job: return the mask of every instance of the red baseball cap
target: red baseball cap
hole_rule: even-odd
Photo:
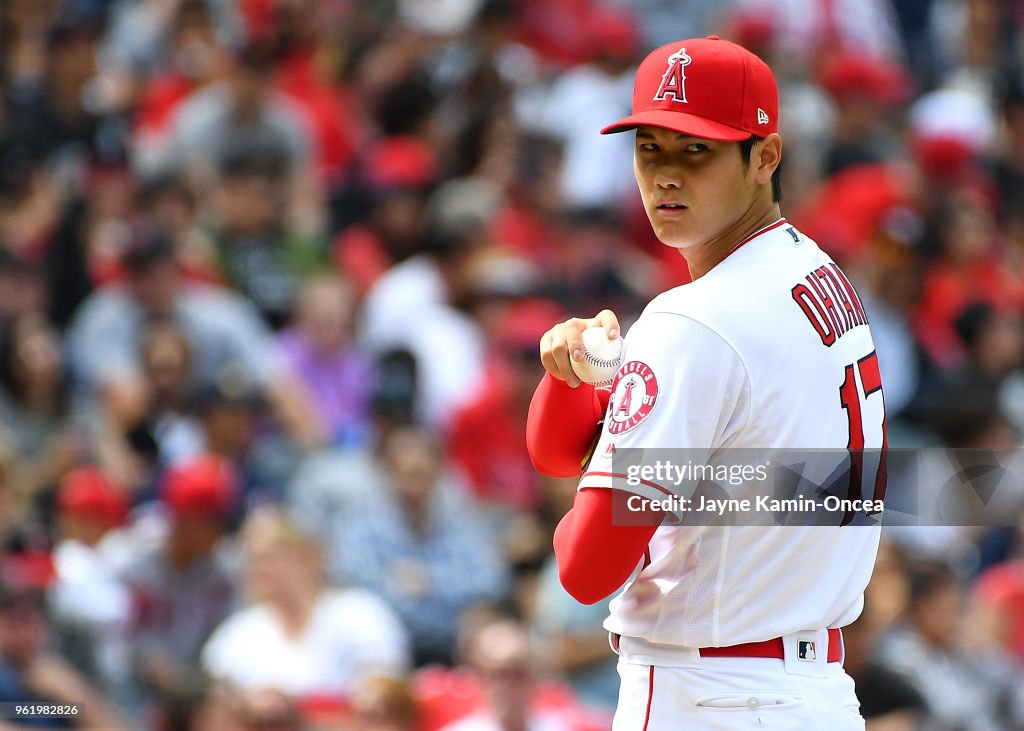
[[[634,85],[632,114],[602,129],[602,135],[626,131],[642,125],[654,126],[705,139],[725,141],[741,141],[753,136],[764,137],[778,130],[778,92],[774,76],[765,62],[743,47],[714,35],[704,39],[689,39],[662,46],[648,55],[638,69]]]
[[[639,51],[639,31],[631,13],[616,8],[601,8],[596,10],[587,25],[587,36],[586,43],[590,57],[606,56],[616,59],[631,60]]]
[[[439,165],[436,154],[429,146],[413,136],[395,136],[380,140],[369,151],[366,161],[365,177],[369,185],[376,190],[414,189],[426,187],[437,180]]]
[[[897,103],[906,99],[910,91],[910,83],[904,70],[897,64],[881,59],[866,57],[862,54],[839,53],[823,65],[820,71],[820,84],[833,98],[840,100],[860,96],[886,103]]]
[[[169,469],[162,484],[161,498],[177,518],[192,517],[227,518],[234,507],[239,486],[234,468],[226,458],[210,454],[206,454]]]
[[[537,350],[542,335],[558,323],[566,320],[569,316],[562,307],[553,301],[542,299],[524,299],[512,304],[502,318],[499,329],[506,343],[513,348],[523,348]]]
[[[70,472],[62,481],[58,497],[58,508],[61,514],[90,518],[112,526],[121,524],[125,519],[128,508],[128,503],[124,495],[100,469],[94,466],[81,466]]]

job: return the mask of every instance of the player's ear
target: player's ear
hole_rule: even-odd
[[[756,157],[756,165],[755,172],[756,180],[759,184],[766,185],[771,183],[771,178],[781,161],[782,149],[782,143],[781,136],[777,133],[772,133],[760,142],[755,153]]]

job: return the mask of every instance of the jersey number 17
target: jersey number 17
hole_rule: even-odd
[[[872,352],[856,362],[845,366],[845,378],[839,389],[840,402],[847,415],[849,430],[848,448],[851,462],[848,497],[851,501],[863,499],[865,485],[869,486],[873,501],[884,500],[887,482],[886,454],[887,448],[887,436],[881,378],[876,351]],[[865,475],[865,412],[873,418],[880,419],[882,441],[880,450],[868,450],[868,455],[879,454],[872,473]],[[853,511],[847,511],[842,524],[847,525],[853,518]],[[878,399],[877,405],[872,399]],[[858,389],[858,374],[860,385]]]

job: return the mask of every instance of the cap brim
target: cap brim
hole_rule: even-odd
[[[686,113],[664,110],[647,110],[629,116],[603,128],[600,134],[610,134],[627,131],[642,126],[652,126],[703,139],[722,141],[740,141],[748,139],[752,133]]]

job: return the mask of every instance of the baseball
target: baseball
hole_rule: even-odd
[[[620,366],[622,343],[621,337],[609,340],[603,327],[596,326],[585,329],[582,334],[582,340],[584,348],[584,357],[582,361],[570,360],[573,370],[582,382],[594,385],[606,385],[612,382]]]

